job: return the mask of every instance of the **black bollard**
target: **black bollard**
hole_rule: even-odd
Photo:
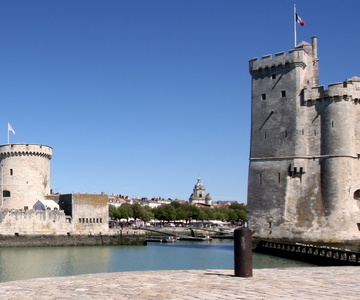
[[[252,277],[252,236],[251,231],[247,228],[242,227],[234,230],[234,268],[236,277]]]

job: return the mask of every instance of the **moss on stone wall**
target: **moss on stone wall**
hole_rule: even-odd
[[[145,235],[88,235],[90,236],[82,235],[72,235],[68,236],[56,235],[29,235],[7,236],[0,236],[0,248],[9,247],[47,247],[70,246],[105,246],[128,245],[146,245],[146,240]]]

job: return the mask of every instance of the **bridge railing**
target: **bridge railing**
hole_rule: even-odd
[[[298,243],[294,244],[278,242],[269,241],[261,240],[258,244],[255,250],[257,252],[291,258],[306,261],[317,264],[324,265],[360,265],[360,253],[333,247],[323,246],[318,246],[302,244]]]

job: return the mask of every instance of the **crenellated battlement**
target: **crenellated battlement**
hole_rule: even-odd
[[[301,42],[299,46],[292,50],[290,50],[288,55],[284,52],[275,53],[274,57],[270,54],[261,57],[261,61],[259,58],[254,58],[249,61],[249,70],[252,75],[256,75],[256,73],[261,73],[269,71],[274,71],[277,69],[291,68],[296,67],[300,67],[305,68],[309,61],[309,55],[312,61],[313,58],[312,55],[314,52],[312,44]]]
[[[343,82],[330,84],[329,83],[327,91],[323,86],[313,87],[310,89],[304,89],[304,104],[307,105],[313,101],[325,100],[336,101],[353,101],[357,104],[360,103],[360,77],[352,77]]]
[[[18,143],[20,144],[10,144],[0,145],[0,159],[1,157],[22,156],[37,156],[44,157],[50,159],[51,159],[52,155],[52,148],[48,146],[44,145],[34,144],[22,144]]]

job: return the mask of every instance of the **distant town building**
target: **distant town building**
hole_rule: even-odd
[[[213,207],[217,207],[228,208],[233,204],[237,204],[239,202],[235,201],[224,201],[218,200],[220,201],[213,202]]]
[[[46,210],[44,209],[53,210],[59,210],[59,205],[53,200],[39,200],[33,205],[33,209],[36,210]]]
[[[189,201],[191,204],[198,204],[202,205],[211,206],[212,204],[212,200],[209,193],[206,194],[206,191],[204,185],[201,181],[201,178],[198,178],[193,190],[193,192],[190,196]]]

